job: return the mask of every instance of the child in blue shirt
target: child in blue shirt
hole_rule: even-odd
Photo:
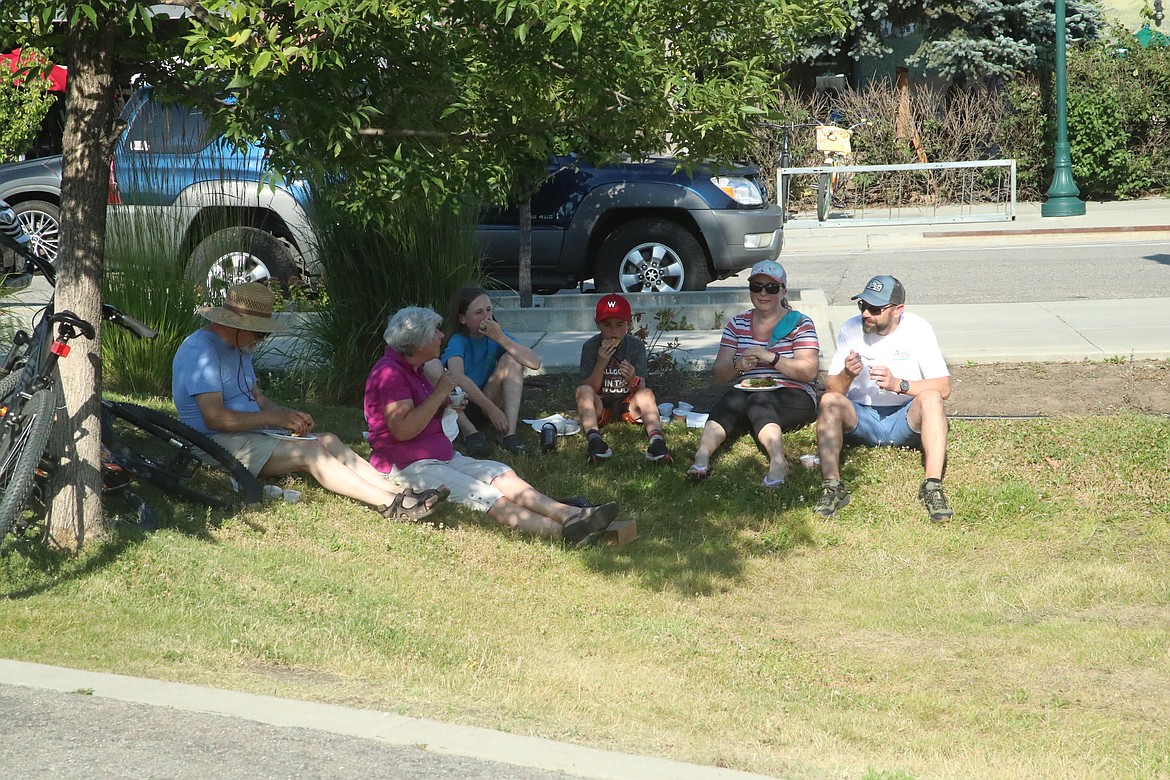
[[[525,454],[528,449],[516,432],[519,414],[525,369],[538,370],[542,363],[535,351],[516,342],[494,319],[492,300],[481,288],[467,287],[455,293],[446,327],[447,339],[440,361],[468,396],[467,411],[459,414],[459,425],[468,454],[473,457],[485,457],[493,447],[478,427],[489,422],[502,437],[500,445],[513,454]]]

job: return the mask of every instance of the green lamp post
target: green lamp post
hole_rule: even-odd
[[[1054,176],[1047,193],[1048,199],[1042,204],[1041,213],[1043,217],[1081,216],[1085,214],[1085,203],[1079,199],[1079,190],[1072,176],[1072,166],[1067,131],[1066,83],[1066,23],[1065,0],[1055,0],[1056,56],[1056,80],[1057,136],[1054,159]]]

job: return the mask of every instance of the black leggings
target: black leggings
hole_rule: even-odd
[[[806,391],[794,388],[783,388],[766,392],[753,392],[732,388],[718,401],[709,416],[709,422],[719,423],[730,439],[750,431],[756,439],[760,430],[768,424],[775,423],[785,432],[797,429],[814,422],[816,418],[816,405],[814,400]]]

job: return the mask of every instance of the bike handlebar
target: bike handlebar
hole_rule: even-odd
[[[103,319],[125,329],[140,338],[152,340],[158,337],[158,332],[130,315],[123,312],[110,304],[103,304]]]

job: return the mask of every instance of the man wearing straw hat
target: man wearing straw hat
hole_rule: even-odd
[[[314,420],[309,414],[275,404],[258,389],[252,358],[253,350],[270,335],[284,329],[273,316],[275,294],[263,284],[251,282],[228,287],[223,306],[200,308],[199,313],[209,323],[185,339],[177,351],[172,366],[172,394],[181,421],[212,437],[255,475],[263,477],[308,471],[324,488],[370,505],[385,517],[398,520],[423,519],[450,492],[445,489],[392,493],[384,477],[333,433],[314,433]]]

